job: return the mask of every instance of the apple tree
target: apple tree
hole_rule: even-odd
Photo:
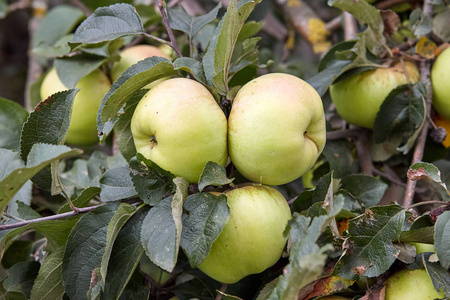
[[[218,1],[196,0],[173,1],[129,0],[18,1],[0,0],[0,32],[6,22],[22,22],[15,15],[19,10],[28,12],[28,70],[21,99],[10,99],[0,90],[0,291],[2,299],[433,299],[450,299],[450,168],[447,132],[450,128],[450,2],[446,0],[336,0],[320,1],[242,0]]]

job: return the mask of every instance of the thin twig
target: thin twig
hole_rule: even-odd
[[[66,218],[77,215],[77,214],[91,211],[103,205],[104,204],[82,208],[78,208],[78,212],[73,211],[65,213],[34,219],[21,222],[14,223],[12,224],[8,224],[0,226],[0,231],[11,229],[18,228],[31,224],[36,223],[53,220],[57,220]]]
[[[435,204],[439,205],[439,204],[443,206],[447,206],[449,204],[447,204],[448,202],[441,201],[437,200],[432,200],[428,201],[425,201],[413,204],[407,207],[407,209],[409,209],[424,205],[430,205]]]
[[[220,289],[220,292],[225,293],[226,290],[228,286],[228,284],[223,284]],[[222,294],[220,293],[218,293],[215,299],[216,300],[221,300],[222,298]]]
[[[390,181],[397,186],[406,187],[406,184],[402,181],[392,172],[384,172],[376,168],[373,168],[373,170],[374,174],[382,177],[389,180]]]
[[[170,45],[175,51],[180,59],[182,56],[182,54],[178,46],[172,30],[169,25],[169,23],[167,15],[163,5],[163,0],[159,0],[158,2],[158,6],[160,10],[161,16],[162,14],[163,21],[169,36],[171,42]]]
[[[81,10],[85,15],[87,17],[91,15],[92,13],[86,5],[79,0],[70,0],[70,3]]]
[[[356,129],[349,129],[339,130],[328,132],[327,131],[326,136],[327,140],[335,140],[349,138],[357,138],[361,135],[367,134],[367,130],[365,129],[360,128]]]
[[[426,115],[431,111],[432,90],[430,78],[431,61],[426,61],[421,61],[420,65],[421,81],[425,84],[427,92],[426,103]],[[419,162],[422,160],[424,150],[429,128],[430,127],[429,122],[425,122],[416,143],[411,164]],[[408,178],[406,187],[405,196],[403,202],[403,207],[409,207],[412,205],[415,192],[416,183],[417,182],[409,179]],[[423,12],[429,16],[432,17],[432,0],[425,0],[423,8]]]

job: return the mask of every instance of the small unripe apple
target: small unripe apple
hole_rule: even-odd
[[[291,212],[286,200],[282,194],[272,187],[260,185],[252,185],[230,190],[224,193],[228,198],[227,203],[230,209],[230,219],[212,245],[209,253],[199,267],[205,274],[222,283],[234,283],[248,275],[262,272],[277,262],[281,256],[286,242],[286,238],[283,233],[287,224],[291,217]]]
[[[388,300],[432,300],[437,298],[439,299],[443,297],[435,290],[430,277],[425,269],[420,269],[412,270],[404,269],[391,276],[386,280],[385,299]]]
[[[436,110],[440,114],[446,119],[450,119],[450,74],[449,70],[450,66],[450,46],[440,54],[433,65],[431,72],[431,81],[433,89],[433,98],[432,102],[433,106]]]
[[[239,91],[233,101],[228,123],[229,154],[232,162],[240,173],[253,182],[271,185],[281,185],[294,180],[306,173],[314,164],[325,146],[326,134],[324,112],[321,98],[315,90],[306,82],[290,74],[273,73],[258,77],[244,85]]]
[[[96,119],[99,107],[103,98],[110,88],[111,84],[109,79],[104,73],[97,69],[84,77],[77,83],[76,87],[81,88],[74,98],[70,124],[66,136],[65,143],[83,146],[95,144],[99,142]],[[61,81],[57,74],[56,69],[52,68],[46,75],[42,83],[40,91],[41,99],[44,100],[53,94],[68,89]]]
[[[197,183],[206,163],[212,161],[224,166],[227,161],[227,121],[223,112],[209,91],[201,84],[194,80],[183,78],[174,78],[162,82],[146,93],[137,106],[131,121],[131,129],[137,152],[155,163],[162,168],[186,179],[191,183]]]
[[[363,72],[344,79],[334,84],[330,88],[330,95],[338,113],[348,123],[371,129],[373,128],[376,116],[382,103],[391,91],[401,85],[418,82],[420,76],[418,70],[414,64],[410,62],[405,62],[404,66],[400,63],[388,68],[380,68]]]
[[[154,56],[162,57],[166,58],[170,60],[170,57],[163,51],[159,48],[154,46],[148,45],[137,45],[124,49],[120,54],[120,60],[115,62],[112,67],[111,72],[111,77],[112,81],[116,81],[128,68],[140,61],[146,58]],[[149,89],[155,86],[159,83],[167,79],[168,78],[163,78],[155,81],[144,87]]]

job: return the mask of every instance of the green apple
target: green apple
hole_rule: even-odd
[[[437,112],[447,119],[450,119],[450,74],[449,70],[450,66],[450,46],[440,54],[433,65],[431,72],[431,80],[433,91],[433,98],[432,103]]]
[[[273,73],[258,77],[244,85],[237,94],[233,102],[228,122],[228,130],[229,152],[231,160],[239,172],[248,179],[254,182],[272,185],[281,185],[296,179],[308,171],[314,164],[325,146],[326,138],[326,130],[323,106],[320,96],[308,83],[292,75],[279,73]]]
[[[420,269],[412,270],[404,269],[390,276],[386,281],[385,300],[432,300],[437,298],[441,299],[443,295],[440,294],[435,290],[430,277],[425,269]]]
[[[334,84],[330,87],[330,96],[340,116],[349,123],[371,129],[373,128],[376,116],[384,100],[392,90],[401,85],[418,82],[419,78],[419,74],[418,70],[414,64],[410,62],[405,62],[403,66],[400,62],[392,67],[366,71],[349,77]],[[405,74],[405,69],[408,74]]]
[[[140,101],[136,108],[131,121],[131,129],[137,152],[154,162],[162,168],[186,179],[192,183],[197,183],[206,163],[212,161],[224,166],[227,161],[227,121],[223,112],[209,91],[201,84],[194,80],[183,78],[174,78],[162,82],[150,90]]]
[[[116,81],[128,68],[140,61],[153,56],[157,56],[166,58],[170,60],[170,57],[166,53],[166,52],[157,47],[149,45],[138,45],[127,48],[120,53],[120,60],[114,63],[111,69],[111,77],[112,81]],[[149,89],[155,86],[159,83],[167,79],[168,78],[163,78],[155,81],[144,87]]]
[[[287,240],[283,234],[286,226],[291,217],[291,212],[286,200],[282,194],[272,187],[260,185],[249,185],[225,192],[230,210],[230,218],[220,234],[213,244],[208,255],[200,265],[199,269],[212,278],[220,282],[230,284],[238,281],[247,275],[259,273],[276,263],[280,258]]]
[[[77,83],[76,87],[81,88],[74,99],[70,123],[65,142],[69,144],[84,146],[95,144],[99,142],[96,119],[99,107],[103,98],[110,88],[111,84],[109,79],[104,73],[97,69],[84,77]],[[58,76],[55,68],[52,68],[46,75],[42,83],[40,91],[41,99],[44,100],[53,94],[68,89],[61,81]]]

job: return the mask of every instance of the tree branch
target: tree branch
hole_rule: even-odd
[[[162,16],[164,24],[168,33],[169,37],[171,42],[170,45],[181,59],[182,55],[182,54],[178,46],[172,30],[169,25],[169,23],[167,15],[163,5],[163,0],[159,0],[158,3],[158,7]]]
[[[426,114],[428,115],[431,110],[432,90],[430,78],[431,61],[428,60],[420,62],[420,67],[421,81],[425,84],[427,92],[426,103]],[[413,155],[413,158],[411,164],[413,164],[421,161],[422,159],[429,128],[429,122],[425,121],[425,123],[417,140]],[[408,178],[406,187],[405,196],[403,202],[403,207],[409,207],[412,205],[415,192],[416,182],[409,179]],[[423,8],[423,12],[432,18],[432,0],[425,0]]]
[[[35,219],[9,224],[4,225],[0,226],[0,231],[11,229],[19,228],[30,224],[36,223],[53,220],[57,220],[67,218],[76,215],[80,213],[83,213],[91,211],[103,205],[104,204],[100,204],[98,205],[82,208],[78,208],[78,212],[73,211],[65,213]]]

